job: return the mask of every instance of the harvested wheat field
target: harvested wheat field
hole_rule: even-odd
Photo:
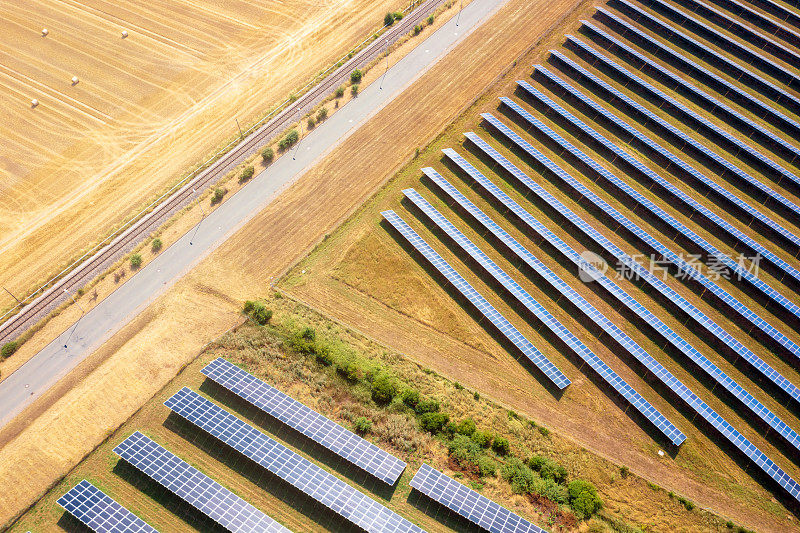
[[[0,100],[0,138],[0,283],[16,295],[27,294],[127,218],[146,205],[190,167],[205,160],[222,142],[237,134],[236,118],[243,127],[259,118],[380,26],[385,10],[402,7],[397,0],[251,2],[238,0],[183,2],[167,0],[133,3],[98,0],[76,1],[0,1]],[[8,308],[14,300],[6,293],[0,296],[0,308]]]

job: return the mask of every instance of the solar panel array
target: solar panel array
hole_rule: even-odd
[[[248,402],[336,454],[388,484],[393,486],[406,467],[406,463],[308,407],[223,358],[217,358],[204,367],[201,371],[204,375]]]
[[[84,479],[57,500],[58,504],[93,531],[100,533],[157,533],[156,529],[152,527],[90,483]]]
[[[796,46],[800,45],[800,34],[796,31],[783,24],[777,22],[771,18],[763,15],[763,14],[750,8],[737,0],[717,0],[717,2],[728,10],[742,18],[750,21],[760,28]],[[766,0],[760,4],[763,9],[776,15],[783,21],[792,20],[796,27],[800,21],[800,16],[796,13],[788,9],[778,6],[776,10],[777,3],[770,0]]]
[[[498,311],[431,247],[404,221],[393,211],[389,210],[381,213],[386,220],[424,257],[485,317],[500,331],[503,336],[511,342],[559,389],[564,389],[570,384],[570,380],[543,354],[532,344]]]
[[[800,358],[800,347],[755,313],[698,271],[683,259],[628,220],[619,218],[625,226],[638,236],[643,236],[645,241],[651,248],[674,264],[683,272],[699,283],[749,322],[774,339],[777,343],[794,356]],[[578,127],[582,131],[665,189],[687,205],[746,244],[750,243],[751,239],[646,167],[633,157],[560,106],[526,82],[518,82],[526,91]],[[712,246],[633,189],[624,185],[621,180],[611,176],[613,183],[619,186],[635,200],[649,210],[655,209],[655,214],[708,251],[716,256],[723,253]],[[534,119],[530,114],[509,98],[500,99],[527,120]],[[759,253],[770,253],[759,244],[754,243],[754,250]],[[605,172],[603,176],[608,177],[610,173]],[[617,213],[614,218],[623,216]],[[646,143],[651,142],[645,138]]]
[[[574,37],[567,35],[568,40],[627,79],[664,102],[668,103],[691,120],[703,126],[736,147],[737,151],[741,151],[764,165],[788,180],[800,184],[800,179],[792,173],[751,147],[685,106],[679,102],[627,70],[605,56]]]
[[[593,278],[605,288],[623,305],[638,315],[656,331],[685,353],[703,357],[656,316],[621,289],[608,278],[598,272],[568,245],[549,230],[490,181],[453,151],[449,149],[444,151],[446,155],[463,169],[487,192],[512,212],[527,226],[565,255],[584,271],[591,273]],[[622,344],[630,350],[643,356],[641,360],[653,374],[683,400],[694,411],[713,427],[719,431],[721,435],[752,461],[762,471],[771,477],[794,498],[800,502],[800,485],[681,382],[654,359],[643,351],[637,351],[634,344]],[[493,150],[486,142],[472,132],[464,135],[480,148]],[[519,172],[526,185],[534,192],[540,191],[547,195],[543,189],[524,174]],[[715,368],[709,361],[707,366],[701,368],[708,372]]]
[[[796,26],[800,26],[800,15],[772,0],[748,0],[753,4],[757,3],[760,8],[784,21],[791,21],[792,24]],[[762,17],[766,20],[768,18]]]
[[[545,531],[482,495],[423,463],[411,481],[410,486],[491,533],[545,533]]]
[[[625,37],[630,40],[627,32],[634,34],[636,38],[645,42],[657,51],[662,53],[670,60],[681,66],[681,71],[688,75],[690,70],[693,77],[711,80],[710,85],[716,84],[722,88],[721,92],[730,98],[729,94],[733,93],[748,104],[757,108],[757,112],[765,113],[776,119],[784,125],[800,133],[800,124],[791,118],[765,103],[760,99],[741,89],[705,67],[701,66],[688,58],[685,54],[677,52],[670,47],[663,44],[622,19],[601,7],[596,7],[597,11],[619,26],[626,32]],[[669,71],[661,68],[660,72],[670,77],[674,75]],[[586,27],[598,34],[595,26],[586,24]],[[786,142],[779,137],[781,146]]]
[[[404,194],[463,250],[479,264],[499,283],[579,356],[585,362],[608,384],[623,397],[643,416],[648,420],[675,446],[680,446],[686,438],[667,418],[648,402],[632,387],[562,324],[510,276],[504,271],[426,200],[413,189],[405,189]]]
[[[646,269],[640,265],[540,186],[474,133],[466,133],[467,138],[524,185],[561,214],[582,232],[620,260],[643,280],[676,303],[694,307]],[[747,408],[771,427],[795,448],[800,449],[800,436],[765,406],[759,402],[742,387],[661,321],[655,323],[651,320],[650,324],[672,344],[735,397]],[[591,201],[592,193],[540,152],[528,145],[525,149],[545,166],[574,189]],[[770,376],[786,388],[791,390],[791,383],[778,381],[782,377],[753,353],[750,363],[761,372]],[[523,140],[506,126],[489,114],[481,114],[485,119],[515,143]],[[696,320],[700,321],[700,315],[689,313]],[[607,208],[612,208],[600,200]]]
[[[336,513],[368,532],[386,532],[390,533],[413,532],[423,532],[420,528],[326,471],[190,389],[185,387],[166,401],[165,405],[174,412],[242,454]]]
[[[243,533],[256,531],[288,533],[287,529],[250,504],[141,433],[137,431],[114,448],[114,452],[127,462],[207,516],[230,531]]]

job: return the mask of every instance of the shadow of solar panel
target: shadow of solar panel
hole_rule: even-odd
[[[536,98],[584,132],[618,157],[628,163],[690,208],[700,213],[710,221],[747,246],[751,246],[755,252],[767,257],[774,254],[705,207],[642,164],[628,153],[593,129],[526,82],[518,81],[519,85],[532,96]],[[684,273],[699,283],[746,320],[772,338],[796,358],[800,358],[800,347],[767,322],[662,244],[642,231],[642,234],[648,237],[647,244],[679,268]],[[722,258],[725,254],[677,221],[661,209],[654,207],[654,214],[675,228],[714,257]],[[615,123],[670,160],[677,160],[676,164],[687,166],[661,147],[614,117]],[[626,188],[624,192],[631,194],[638,203],[649,210],[654,205],[632,189]],[[527,120],[531,115],[512,100],[505,98],[500,99]],[[583,101],[605,116],[614,116],[584,96]],[[560,87],[566,87],[566,83],[558,79]],[[550,80],[558,78],[550,74]]]
[[[389,210],[381,213],[386,220],[421,254],[485,317],[499,330],[502,335],[512,343],[559,389],[564,389],[570,384],[570,380],[543,354],[531,343],[498,311],[458,273],[404,221],[393,211]]]
[[[546,533],[543,529],[536,526],[482,495],[423,463],[410,483],[411,487],[491,533]]]
[[[275,388],[222,358],[217,358],[201,370],[204,375],[266,413],[311,439],[315,442],[390,485],[394,485],[406,467],[406,463],[320,414]]]
[[[93,531],[100,533],[158,533],[155,529],[84,479],[57,500],[58,504]]]
[[[797,13],[773,0],[749,0],[750,3],[756,5],[767,12],[777,17],[782,21],[786,22],[790,21],[795,27],[800,26],[800,14]],[[762,16],[765,20],[767,18]],[[791,31],[796,35],[792,29]],[[800,39],[795,39],[799,41]]]
[[[321,468],[185,386],[165,402],[166,406],[180,416],[242,454],[326,507],[368,532],[386,532],[390,533],[423,532],[420,528]]]
[[[800,397],[800,390],[720,327],[693,305],[645,268],[542,188],[485,142],[473,134],[466,134],[471,141],[566,218],[590,238],[619,260],[624,266],[683,310],[700,325],[744,358],[750,365],[796,400]],[[747,408],[771,427],[795,448],[800,450],[800,436],[779,418],[695,349],[671,330],[665,337],[711,377],[723,386]],[[555,174],[579,194],[607,213],[616,221],[624,225],[645,242],[652,238],[600,198],[537,150],[504,124],[486,112],[483,117],[499,131]]]
[[[739,150],[781,175],[782,177],[795,183],[800,184],[799,178],[758,151],[727,132],[666,94],[619,65],[610,59],[571,35],[567,35],[567,40],[624,77],[660,100],[668,103],[685,116],[700,124],[711,131],[720,138],[735,146]]]
[[[489,194],[516,216],[528,227],[548,242],[583,271],[588,273],[624,306],[636,314],[685,354],[690,357],[704,358],[656,316],[621,289],[606,276],[598,271],[562,240],[548,229],[452,149],[446,149],[442,151]],[[654,359],[632,342],[628,342],[621,337],[624,346],[652,372],[654,376],[667,386],[693,410],[720,433],[722,437],[748,457],[757,467],[784,488],[791,497],[800,502],[800,485],[681,382]],[[525,185],[538,195],[542,194],[551,198],[547,192],[517,169],[520,178],[525,180]],[[479,137],[473,133],[466,133],[467,138],[483,150],[495,151]],[[602,315],[596,314],[595,319],[601,324],[605,322]],[[524,248],[517,245],[516,249],[522,256]],[[714,368],[709,362],[706,372]],[[498,153],[500,161],[507,161]],[[723,374],[718,379],[730,378]]]
[[[137,431],[114,448],[114,452],[127,462],[208,517],[232,532],[251,532],[288,533],[289,530],[235,494],[176,456],[141,433]]]
[[[506,273],[418,193],[412,189],[405,189],[403,193],[465,252],[484,268],[487,272],[568,346],[608,384],[654,426],[677,448],[687,438],[664,416],[562,324],[524,289]],[[434,169],[426,169],[428,174]]]

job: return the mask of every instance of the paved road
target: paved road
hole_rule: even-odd
[[[150,303],[274,199],[281,190],[296,181],[316,162],[394,98],[508,0],[473,0],[463,11],[435,32],[387,72],[380,88],[380,81],[372,84],[301,141],[298,147],[280,158],[201,222],[197,230],[191,230],[120,287],[0,384],[0,428],[5,425],[145,308]]]

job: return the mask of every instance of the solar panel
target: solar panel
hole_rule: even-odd
[[[670,17],[683,27],[686,27],[687,23],[695,29],[694,33],[702,32],[709,37],[710,42],[717,41],[723,50],[728,50],[743,58],[749,58],[748,64],[757,65],[759,69],[774,76],[788,85],[796,83],[800,80],[784,67],[773,62],[735,40],[730,38],[691,16],[659,0],[649,0],[654,4],[666,11]],[[777,48],[790,56],[793,60],[797,59],[796,55],[777,43],[761,36],[761,48],[772,49]],[[705,12],[718,15],[723,18],[727,18],[724,14],[708,6]],[[697,6],[697,3],[691,0],[686,1]],[[729,27],[732,21],[728,18]],[[757,34],[748,29],[751,34]],[[771,43],[775,46],[770,47]],[[746,28],[747,26],[739,25]]]
[[[582,232],[614,256],[641,279],[686,311],[691,317],[700,322],[704,316],[686,300],[634,260],[530,178],[474,133],[466,133],[467,138],[487,155],[534,193],[560,213]],[[800,449],[800,436],[765,406],[759,402],[742,387],[661,321],[654,321],[652,316],[648,316],[648,322],[667,340],[737,399],[747,408],[772,428],[795,448]],[[536,150],[536,157],[545,166],[579,193],[594,203],[593,194],[563,170],[542,154]],[[792,385],[786,381],[779,381],[781,376],[753,354],[748,362],[761,372],[791,390]],[[483,114],[484,118],[495,120],[493,125],[502,131],[503,135],[518,137],[514,132],[488,114]],[[604,210],[612,208],[600,200],[596,205]],[[748,351],[745,347],[739,354],[745,356]],[[732,339],[728,345],[738,342]],[[800,396],[800,391],[794,390]]]
[[[675,74],[606,33],[587,21],[582,20],[583,25],[594,34],[603,38],[639,61],[655,69],[663,76],[667,77],[678,86],[682,87],[702,100],[710,112],[717,109],[732,117],[739,127],[743,124],[751,130],[772,141],[766,145],[771,149],[780,147],[792,154],[792,158],[800,154],[800,149],[738,112],[691,84],[682,77]],[[626,30],[632,33],[662,51],[662,45],[647,35],[602,8],[598,8],[598,11]],[[731,86],[734,92],[752,103],[756,103],[755,98],[715,75],[704,68],[703,75],[715,80],[727,89]],[[757,105],[774,116],[779,116],[792,126],[800,130],[800,125],[758,100]],[[677,54],[671,50],[665,51],[671,58],[673,54],[679,57],[678,62],[689,64],[693,70],[699,67],[682,55]]]
[[[232,532],[252,532],[256,531],[288,533],[289,530],[250,504],[141,433],[137,431],[114,448],[114,452],[127,462],[205,515]]]
[[[386,220],[424,257],[485,317],[537,367],[542,371],[554,385],[560,389],[564,389],[570,384],[570,380],[543,354],[534,346],[499,312],[408,225],[408,224],[393,211],[389,210],[381,213]]]
[[[632,100],[592,74],[576,63],[557,51],[551,50],[554,56],[580,74],[615,97],[626,103],[630,107],[654,123],[676,135],[683,142],[711,159],[727,171],[765,194],[793,212],[796,216],[800,216],[800,208],[756,179],[742,171],[736,166],[723,159],[689,136],[685,134],[639,104]]]
[[[201,371],[204,375],[248,402],[324,447],[388,484],[393,486],[406,467],[406,463],[308,407],[223,358],[217,358],[204,367]]]
[[[771,253],[687,195],[653,172],[615,144],[597,132],[526,82],[520,80],[519,85],[550,108],[568,120],[582,131],[652,180],[689,207],[700,213],[713,223],[747,246],[753,245],[757,253]],[[794,356],[800,359],[800,347],[732,296],[699,272],[680,257],[634,225],[628,228],[646,237],[645,242],[658,253],[666,258],[687,275],[699,283],[746,320],[772,338],[781,346]],[[680,223],[658,207],[654,214],[716,256],[722,255],[721,251],[716,248]],[[624,191],[640,204],[649,210],[653,205],[632,188],[625,186]],[[505,98],[500,98],[504,103],[513,109],[527,120],[533,117],[512,100]],[[645,137],[642,141],[654,147],[658,146]],[[613,184],[625,185],[622,181],[614,177]]]
[[[785,22],[790,21],[795,27],[800,26],[800,14],[796,13],[780,4],[772,0],[749,0],[751,4],[757,4],[760,8]]]
[[[598,271],[562,240],[549,230],[452,149],[446,149],[442,151],[488,193],[518,217],[525,225],[551,244],[583,271],[588,273],[624,306],[639,316],[655,330],[677,348],[698,363],[702,369],[719,383],[733,383],[737,390],[747,393],[684,340],[680,337],[656,316],[621,289],[606,276]],[[663,383],[668,387],[727,440],[755,463],[757,467],[772,478],[794,498],[800,502],[800,485],[787,474],[674,376],[633,342],[628,343],[624,337],[620,337],[630,351]],[[519,172],[528,187],[536,193],[540,191],[554,200],[548,193],[523,173]],[[476,146],[491,149],[487,143],[473,133],[465,134]],[[601,314],[597,313],[593,317],[601,323],[606,322]],[[759,403],[753,399],[750,406],[756,407]],[[518,245],[517,249],[524,256],[522,247]]]
[[[630,32],[640,39],[667,56],[669,60],[682,66],[681,71],[688,75],[690,70],[692,76],[698,79],[712,80],[709,85],[717,84],[722,87],[721,93],[728,97],[732,93],[756,108],[758,112],[764,113],[776,119],[782,124],[800,132],[800,125],[796,121],[765,103],[760,99],[743,90],[714,73],[707,68],[703,67],[692,61],[684,54],[678,52],[656,40],[603,8],[597,7],[597,11],[623,28],[626,32]],[[671,75],[671,71],[660,69],[662,73]],[[594,25],[588,28],[595,29]],[[626,39],[630,39],[626,34]]]
[[[742,151],[788,180],[800,184],[800,179],[796,176],[759,152],[709,121],[669,96],[590,47],[572,36],[568,35],[567,39],[588,53],[625,77],[661,100],[667,102],[685,116],[706,128],[736,147],[738,151]]]
[[[706,62],[710,56],[724,65],[728,71],[735,72],[731,76],[737,79],[744,77],[755,83],[761,88],[763,93],[777,102],[786,101],[796,108],[800,105],[800,100],[793,95],[780,88],[756,74],[723,56],[673,27],[637,7],[626,0],[615,0],[636,14],[636,20],[640,23],[642,18],[657,27],[659,32],[666,32],[677,37],[682,41],[694,47],[702,52],[700,55]]]
[[[152,527],[97,488],[88,481],[84,479],[57,500],[58,504],[93,531],[100,533],[157,533],[157,530]]]
[[[482,495],[423,463],[410,483],[411,487],[491,533],[545,533],[545,531]]]
[[[403,532],[423,532],[420,528],[288,448],[277,442],[255,428],[185,386],[164,403],[172,411],[242,454],[336,513],[368,532],[398,533]]]
[[[568,346],[608,384],[642,415],[648,420],[677,448],[687,438],[671,422],[573,334],[511,277],[493,261],[414,189],[405,189],[404,194],[463,250],[479,264],[523,305]]]

